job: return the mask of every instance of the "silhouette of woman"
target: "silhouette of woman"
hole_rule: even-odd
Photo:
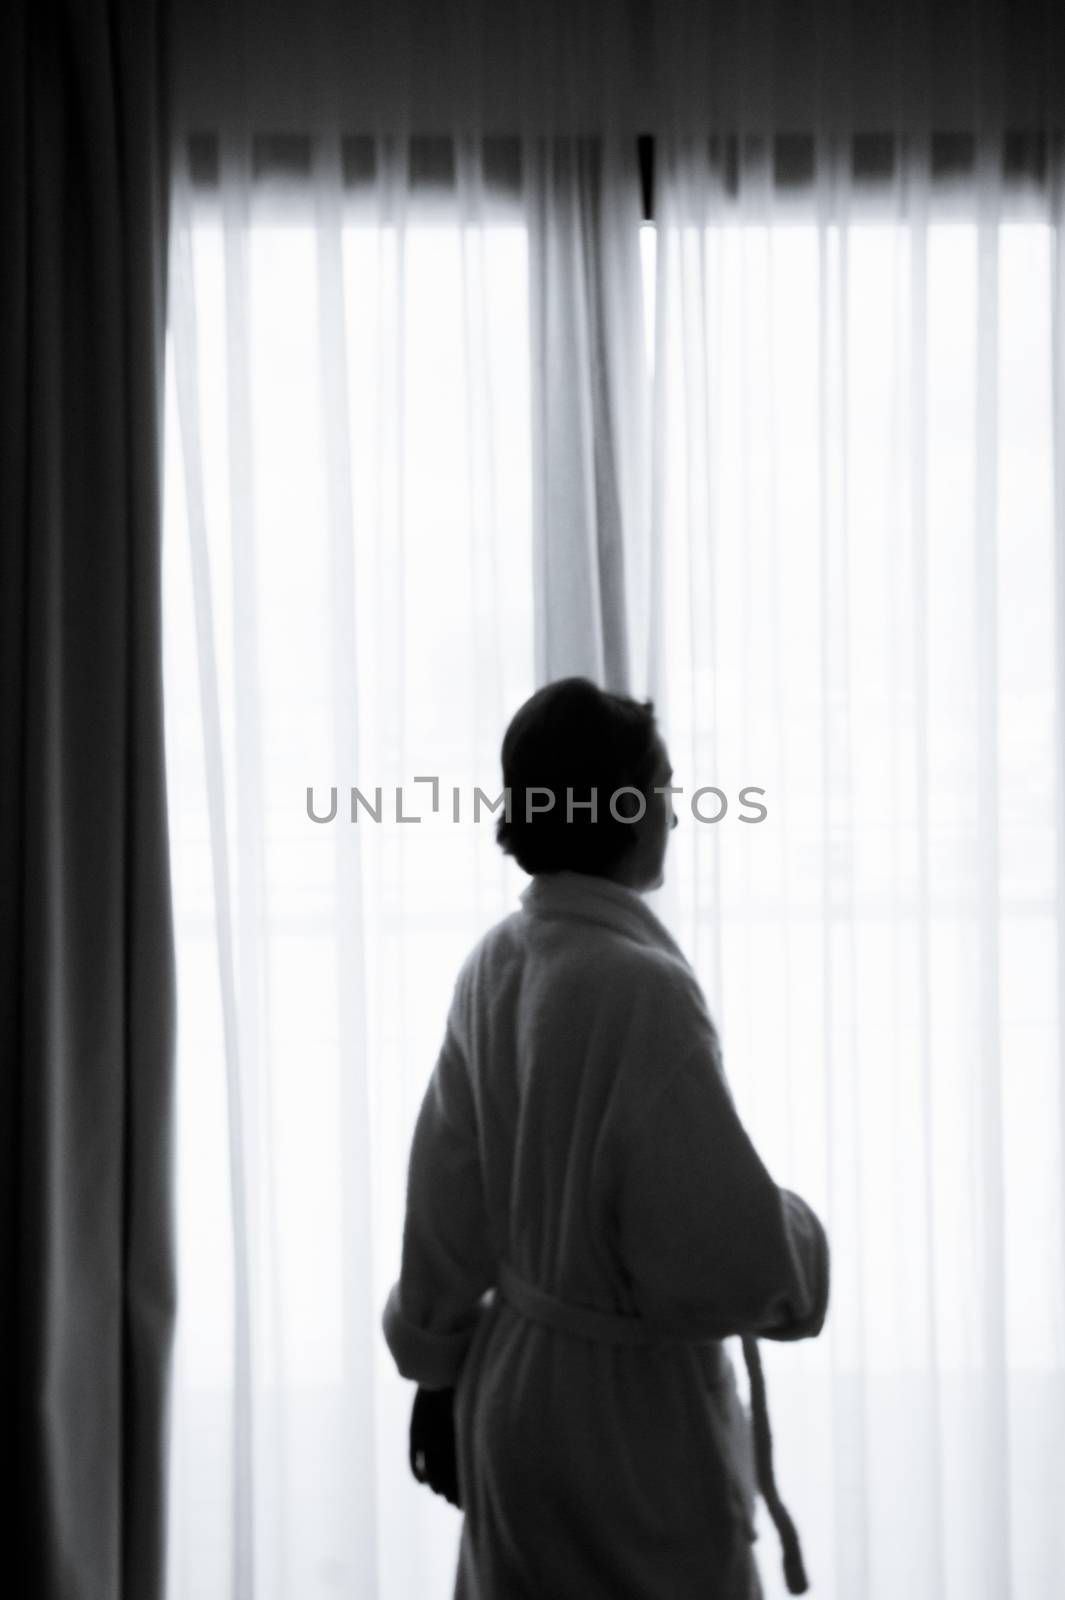
[[[510,806],[497,825],[500,844],[533,877],[517,910],[482,937],[460,970],[439,1057],[421,1108],[411,1149],[401,1274],[384,1311],[384,1331],[399,1371],[419,1385],[411,1420],[411,1468],[465,1513],[454,1594],[457,1600],[745,1600],[762,1594],[752,1548],[756,1487],[780,1530],[790,1591],[807,1588],[798,1541],[773,1484],[769,1429],[756,1338],[800,1339],[820,1332],[828,1304],[828,1246],[820,1221],[799,1197],[775,1185],[741,1125],[724,1076],[716,1032],[691,967],[641,895],[661,883],[672,815],[669,759],[650,705],[605,693],[584,679],[564,679],[538,692],[515,714],[504,739],[501,764]],[[740,1335],[751,1379],[751,1418],[745,1413],[723,1338]]]

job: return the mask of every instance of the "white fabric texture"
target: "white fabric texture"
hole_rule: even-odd
[[[819,1333],[828,1302],[828,1251],[821,1224],[797,1196],[777,1189],[742,1128],[726,1084],[716,1034],[690,966],[639,895],[604,880],[562,873],[538,877],[522,896],[522,907],[481,939],[460,971],[439,1058],[419,1114],[411,1155],[401,1277],[385,1306],[384,1329],[403,1375],[433,1388],[457,1383],[456,1420],[464,1526],[456,1596],[469,1600],[525,1596],[719,1596],[742,1600],[758,1590],[749,1544],[753,1536],[753,1449],[728,1358],[719,1343],[620,1347],[543,1327],[497,1296],[480,1308],[505,1263],[524,1283],[572,1306],[644,1320],[665,1336],[720,1339],[743,1331],[792,1340]]]
[[[533,686],[526,237],[509,201],[483,191],[480,168],[462,162],[446,197],[410,182],[409,148],[371,143],[372,182],[356,187],[339,181],[340,145],[321,148],[298,183],[267,168],[253,181],[250,150],[224,150],[216,184],[195,176],[184,156],[175,173],[167,531],[167,705],[180,987],[179,1084],[180,1309],[175,1376],[170,1596],[198,1599],[432,1594],[453,1565],[457,1531],[449,1513],[411,1479],[405,1446],[412,1392],[397,1376],[379,1333],[379,1307],[394,1274],[409,1134],[457,967],[474,937],[510,904],[521,876],[494,846],[490,813],[472,821],[473,785],[496,797],[499,728]],[[351,822],[350,786],[380,800],[381,822]],[[405,815],[423,815],[419,826],[396,822],[398,785]]]
[[[1043,192],[1003,184],[999,151],[980,151],[962,181],[932,172],[927,144],[898,150],[874,183],[855,176],[850,141],[811,140],[811,171],[792,189],[775,180],[769,148],[739,153],[667,137],[656,156],[655,517],[664,571],[665,733],[679,781],[717,786],[730,808],[716,825],[696,824],[685,796],[669,865],[670,924],[700,974],[721,1033],[737,1098],[771,1168],[786,1173],[824,1218],[833,1247],[834,1298],[824,1337],[806,1350],[765,1352],[780,1475],[818,1593],[839,1595],[1051,1596],[1060,1584],[1065,1332],[1061,1036],[1056,991],[1061,936],[1060,599],[1060,249]],[[744,826],[737,800],[745,784],[765,789],[766,822]],[[723,799],[707,793],[699,808],[713,817]]]
[[[657,166],[654,561],[661,564],[663,720],[683,796],[662,909],[700,976],[722,1033],[737,1101],[771,1169],[809,1198],[834,1241],[835,1302],[821,1341],[765,1353],[780,1482],[819,1594],[1052,1595],[1063,1557],[1053,1486],[1061,1480],[1063,1377],[1062,1101],[1057,1011],[1060,579],[1054,553],[1060,506],[1060,257],[1045,208],[1020,215],[943,196],[911,168],[870,210],[843,182],[784,202],[755,170],[738,193],[663,143]],[[181,988],[181,1281],[171,1548],[175,1594],[316,1594],[375,1575],[381,1595],[447,1593],[458,1519],[410,1480],[404,1450],[410,1396],[380,1349],[375,1312],[393,1274],[409,1133],[454,972],[474,935],[507,908],[516,888],[484,825],[444,835],[450,780],[493,788],[502,723],[534,681],[526,252],[520,220],[463,233],[412,225],[401,175],[357,201],[369,226],[338,227],[336,174],[299,207],[237,165],[192,230],[178,200],[171,314],[178,432],[171,431],[168,701]],[[346,824],[347,784],[389,785],[440,770],[439,830]],[[687,798],[702,783],[721,786],[731,808],[719,825],[695,822]],[[308,781],[324,814],[335,781],[340,821],[315,829],[301,807]],[[765,788],[766,824],[738,821],[738,791]],[[459,382],[460,406],[426,387],[434,370]],[[782,1593],[776,1559],[762,1563],[767,1595]],[[188,515],[194,588],[178,535]]]

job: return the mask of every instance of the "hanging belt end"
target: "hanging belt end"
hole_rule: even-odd
[[[800,1548],[797,1539],[784,1550],[784,1571],[786,1584],[789,1594],[800,1595],[807,1593],[810,1588]]]

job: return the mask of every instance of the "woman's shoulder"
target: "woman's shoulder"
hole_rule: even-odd
[[[634,993],[649,994],[664,1004],[693,1007],[703,1013],[707,1008],[697,976],[681,952],[674,947],[636,941],[622,936],[616,936],[589,953],[589,957],[601,969],[604,980],[611,985]]]
[[[487,983],[495,987],[504,977],[508,968],[514,968],[520,961],[522,953],[522,920],[519,912],[514,912],[497,921],[478,937],[460,966],[455,985],[456,999],[464,999]]]
[[[677,1039],[694,1032],[714,1031],[706,1001],[695,972],[674,944],[634,938],[613,929],[572,923],[569,938],[552,942],[550,964],[554,980],[563,981],[567,990],[577,986],[592,1009],[608,1009],[618,1019],[650,1019],[661,1036]],[[498,921],[477,939],[460,967],[455,986],[455,1005],[462,1009],[498,1003],[509,987],[521,984],[529,960],[538,954],[530,946],[528,920],[518,911]]]

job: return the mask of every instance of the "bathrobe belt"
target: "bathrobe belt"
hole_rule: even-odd
[[[525,1280],[506,1263],[500,1264],[496,1286],[501,1299],[528,1320],[561,1333],[599,1343],[620,1346],[646,1346],[679,1343],[700,1344],[715,1350],[718,1362],[717,1383],[726,1381],[725,1353],[721,1341],[703,1334],[683,1334],[660,1330],[643,1318],[599,1311],[557,1298]],[[750,1384],[751,1419],[758,1487],[781,1540],[788,1593],[804,1594],[809,1588],[797,1532],[776,1488],[772,1460],[772,1440],[769,1426],[765,1383],[756,1336],[744,1334],[741,1341]]]

